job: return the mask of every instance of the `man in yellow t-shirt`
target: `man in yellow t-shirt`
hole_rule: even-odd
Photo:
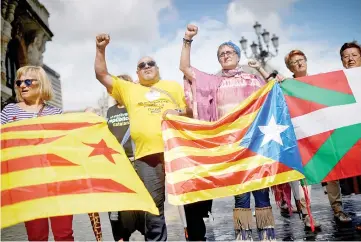
[[[110,40],[109,35],[101,34],[96,37],[96,48],[95,69],[96,77],[107,89],[108,93],[119,102],[124,103],[129,115],[131,136],[135,144],[135,167],[139,175],[155,202],[161,214],[157,216],[148,213],[146,216],[145,240],[167,241],[167,232],[164,215],[165,188],[164,157],[164,146],[161,131],[161,124],[162,118],[165,114],[186,115],[192,112],[187,112],[184,96],[183,88],[176,82],[160,80],[159,69],[154,59],[148,57],[144,57],[140,59],[137,65],[137,73],[139,80],[139,84],[128,82],[111,75],[108,73],[105,59],[105,49]]]

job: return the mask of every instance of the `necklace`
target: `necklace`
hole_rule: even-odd
[[[40,116],[45,106],[45,104],[43,104],[39,110],[39,111],[34,112],[33,114],[33,118],[38,117]]]

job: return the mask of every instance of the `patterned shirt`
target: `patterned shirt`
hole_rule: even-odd
[[[217,103],[218,119],[222,118],[236,107],[240,105],[240,103],[250,96],[252,93],[256,91],[266,83],[254,75],[245,73],[240,73],[233,77],[225,78],[222,80],[220,85],[217,91]]]
[[[15,103],[11,103],[4,107],[4,108],[1,113],[1,124],[4,124],[21,120],[37,117],[38,113],[39,112],[30,112],[26,111],[19,107],[19,105]],[[41,114],[41,116],[54,115],[63,113],[62,112],[62,110],[53,106],[46,104]]]
[[[243,101],[255,91],[265,84],[265,81],[256,75],[245,73],[241,68],[225,71],[220,75],[214,75],[203,72],[192,67],[193,73],[193,80],[185,80],[184,85],[186,101],[189,108],[192,108],[194,117],[201,120],[210,121],[216,121],[229,112]]]

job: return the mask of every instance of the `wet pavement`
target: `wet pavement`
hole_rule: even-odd
[[[341,227],[336,225],[327,197],[323,192],[321,186],[315,185],[312,190],[312,214],[321,224],[321,231],[314,232],[305,230],[302,222],[297,214],[293,214],[292,216],[284,217],[280,215],[280,211],[273,202],[274,214],[276,222],[276,232],[277,240],[281,241],[300,240],[308,240],[312,241],[316,240],[329,241],[361,241],[361,233],[355,231],[354,227],[356,223],[361,223],[361,195],[343,197],[345,211],[353,218],[353,222],[348,226]],[[213,206],[213,214],[214,220],[206,219],[207,233],[207,240],[212,241],[217,241],[234,240],[232,214],[234,203],[233,197],[214,200]],[[176,207],[166,203],[166,217],[168,229],[168,238],[170,241],[179,240],[184,240],[183,230]],[[74,218],[74,231],[75,239],[79,241],[95,241],[91,227],[89,219],[87,215],[76,215]],[[18,225],[1,230],[1,241],[27,240],[24,224],[18,224]],[[101,218],[104,241],[112,241],[111,229],[107,215],[102,212]],[[143,240],[142,235],[137,232],[132,235],[131,241]],[[257,234],[254,232],[253,239],[258,241]],[[53,239],[51,233],[49,239]]]

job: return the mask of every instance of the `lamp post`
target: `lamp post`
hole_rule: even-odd
[[[253,41],[253,42],[250,46],[252,53],[251,57],[247,55],[247,39],[245,39],[242,35],[242,37],[240,41],[241,47],[244,53],[247,58],[255,58],[256,60],[260,61],[263,67],[264,67],[267,61],[273,57],[277,56],[278,53],[279,39],[274,33],[271,39],[270,38],[270,34],[265,28],[261,34],[261,25],[257,21],[254,26],[253,26],[255,30],[258,40],[258,44]],[[275,54],[272,53],[269,49],[269,45],[270,39],[275,50]],[[263,42],[266,47],[267,48],[264,48],[261,40],[261,36],[262,36]]]

